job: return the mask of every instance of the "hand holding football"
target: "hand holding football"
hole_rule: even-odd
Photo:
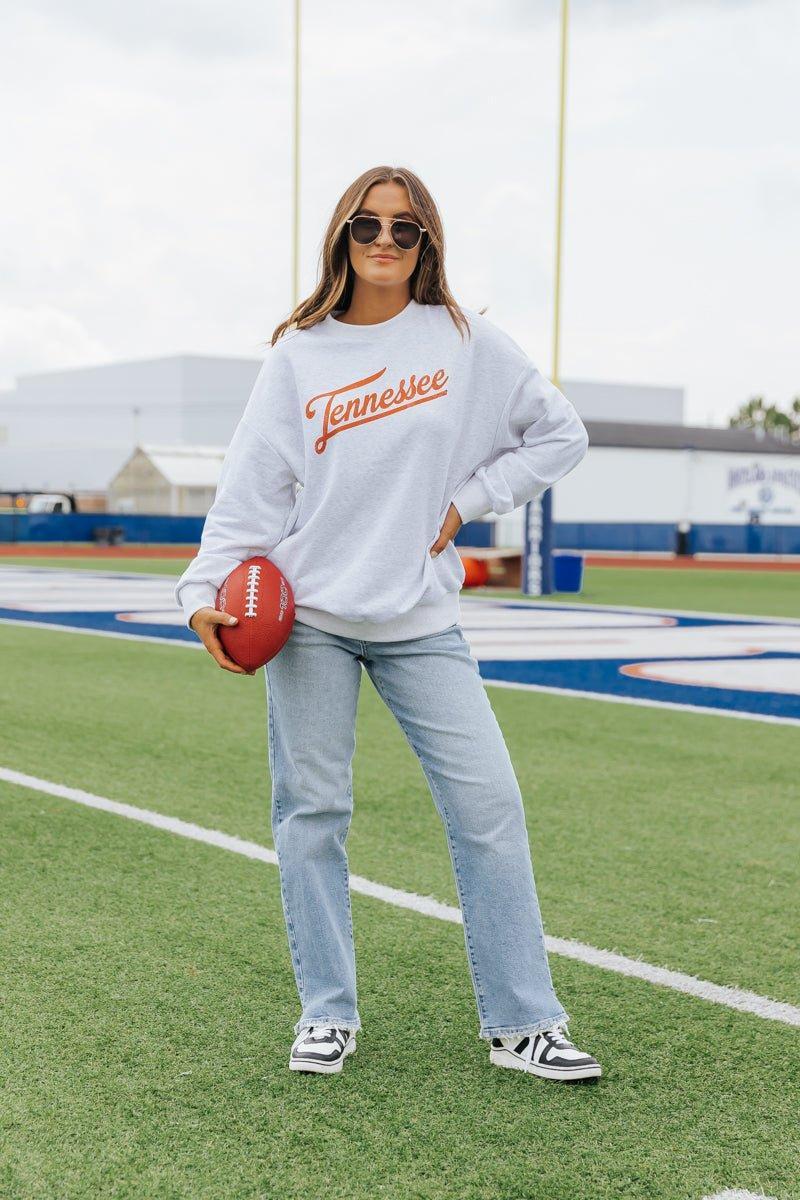
[[[228,576],[217,593],[216,610],[236,616],[236,624],[229,626],[221,623],[217,628],[219,639],[227,656],[248,672],[258,669],[277,655],[289,637],[295,618],[294,596],[290,585],[278,568],[265,557],[257,556],[240,563]]]

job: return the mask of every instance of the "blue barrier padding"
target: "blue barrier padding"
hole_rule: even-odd
[[[21,512],[16,514],[0,514],[0,542],[90,542],[96,539],[94,531],[100,528],[116,527],[122,530],[123,541],[138,544],[199,544],[205,518],[194,516],[165,516],[145,514],[95,513],[71,513],[29,514]],[[458,544],[472,546],[492,546],[493,522],[473,521],[461,526],[454,540]]]
[[[55,513],[30,514],[21,512],[16,514],[0,514],[0,542],[90,542],[95,540],[94,531],[99,528],[116,527],[122,529],[123,541],[141,544],[158,543],[199,544],[205,517],[115,513],[111,512]]]
[[[496,523],[476,520],[465,523],[458,530],[453,540],[455,544],[472,547],[489,547],[493,545],[493,534]]]
[[[566,522],[555,520],[554,525],[554,548],[569,550],[667,551],[675,551],[678,527],[672,523],[646,523]]]
[[[199,545],[205,518],[201,516],[177,516],[104,512],[32,514],[20,513],[0,513],[0,542],[91,542],[96,540],[96,529],[112,526],[121,529],[124,543]],[[626,523],[553,521],[552,525],[553,549],[563,550],[674,551],[677,545],[677,526],[671,523],[630,522]],[[688,540],[689,553],[714,552],[737,554],[800,554],[800,526],[737,524],[699,524],[691,527]],[[455,545],[489,547],[495,544],[495,521],[471,521],[462,526],[455,537]]]
[[[690,553],[709,552],[748,554],[800,554],[800,527],[784,525],[757,525],[753,524],[731,525],[713,525],[709,524],[692,527],[689,538]]]

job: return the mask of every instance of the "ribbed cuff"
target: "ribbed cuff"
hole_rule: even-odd
[[[201,607],[209,606],[216,609],[217,588],[212,584],[201,582],[185,584],[181,589],[180,596],[180,604],[183,609],[184,617],[187,628],[191,628],[190,623],[192,617]]]
[[[451,498],[451,502],[456,508],[462,519],[463,523],[476,519],[493,511],[485,490],[477,476],[473,474],[457,491]]]

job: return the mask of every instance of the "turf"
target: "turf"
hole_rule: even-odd
[[[299,1009],[283,923],[277,869],[0,781],[4,1032],[0,1197],[113,1197],[457,1200],[694,1200],[734,1186],[788,1200],[800,1199],[800,1059],[796,1030],[551,955],[556,990],[573,1018],[572,1031],[605,1065],[600,1083],[570,1089],[489,1066],[487,1046],[480,1038],[461,928],[353,894],[362,1032],[341,1078],[310,1078],[289,1073],[286,1059]],[[488,686],[522,786],[546,931],[793,1003],[800,1002],[795,933],[800,863],[796,731],[787,727]],[[222,673],[200,648],[102,638],[0,624],[0,764],[271,845],[264,672],[250,678]],[[458,904],[445,837],[421,770],[403,735],[363,675],[354,770],[355,812],[348,840],[351,873]],[[563,599],[797,616],[797,576],[788,573],[587,570],[585,593]],[[179,574],[182,561],[54,559],[53,566]],[[634,602],[631,587],[644,574],[650,577]],[[602,591],[616,577],[626,596]]]
[[[800,619],[800,571],[712,569],[585,567],[582,593],[551,593],[544,600],[577,603],[623,605],[757,616]],[[482,588],[474,590],[476,595],[517,597],[522,594],[517,591]]]
[[[727,983],[800,1001],[787,918],[800,874],[800,818],[796,803],[796,729],[777,725],[733,722],[728,718],[634,707],[489,686],[489,694],[507,741],[525,800],[539,892],[549,931]],[[15,686],[2,710],[3,728],[15,769],[190,820],[271,845],[264,671],[244,678],[220,670],[203,650],[0,625],[0,655]],[[417,759],[365,673],[360,694],[354,777],[355,812],[349,840],[351,868],[355,873],[458,904],[444,834]]]
[[[733,1185],[787,1199],[799,1196],[796,1116],[800,1075],[796,1030],[553,956],[550,965],[576,1035],[602,1059],[607,1072],[599,1084],[569,1089],[489,1066],[472,994],[461,928],[353,895],[362,1029],[358,1051],[337,1079],[298,1078],[285,1067],[298,1010],[275,869],[2,782],[5,1079],[0,1195],[11,1197],[386,1197],[392,1200],[604,1200],[611,1197],[698,1198]],[[546,930],[795,1003],[800,1000],[792,926],[798,894],[796,730],[491,687],[489,693],[521,780]],[[221,672],[201,650],[0,625],[2,765],[270,844],[264,673],[244,678]],[[355,813],[348,841],[351,872],[457,903],[444,835],[417,760],[365,675],[362,686],[354,777]]]
[[[723,569],[692,569],[585,567],[581,593],[553,593],[543,598],[547,602],[558,602],[673,608],[772,617],[800,618],[800,571],[758,571]],[[150,573],[179,576],[189,560],[156,558],[50,558],[42,557],[0,557],[0,564]],[[515,589],[475,588],[464,594],[502,598],[519,598],[523,594]]]
[[[595,1085],[569,1088],[489,1067],[485,1043],[476,1038],[460,929],[354,895],[353,902],[362,1029],[356,1054],[341,1077],[299,1077],[287,1071],[287,1030],[296,1015],[275,870],[19,788],[3,787],[6,929],[11,950],[3,976],[6,1039],[2,1194],[7,1197],[252,1197],[426,1200],[602,1200],[621,1197],[701,1197],[729,1184],[767,1188],[781,1200],[794,1196],[798,1145],[793,1095],[799,1069],[796,1037],[786,1028],[563,960],[553,960],[558,991],[581,998],[582,1037],[602,1052],[607,1075]]]

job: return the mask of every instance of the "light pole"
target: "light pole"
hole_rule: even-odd
[[[301,0],[294,0],[294,107],[293,140],[293,254],[292,268],[293,310],[299,302],[299,254],[300,232],[300,72],[301,65],[300,44],[301,20]]]
[[[554,592],[552,548],[553,528],[553,505],[552,488],[547,488],[543,493],[525,504],[523,519],[523,550],[521,558],[521,590],[523,595],[546,595]],[[553,348],[552,382],[560,388],[560,323],[564,147],[566,103],[566,81],[568,14],[568,0],[561,0],[561,23],[560,84],[556,232],[554,281]]]
[[[558,152],[556,238],[554,285],[553,348],[552,382],[558,387],[560,386],[560,316],[563,204],[565,119],[566,111],[566,78],[568,22],[568,8],[569,0],[561,0],[561,40],[560,73],[559,135]]]

